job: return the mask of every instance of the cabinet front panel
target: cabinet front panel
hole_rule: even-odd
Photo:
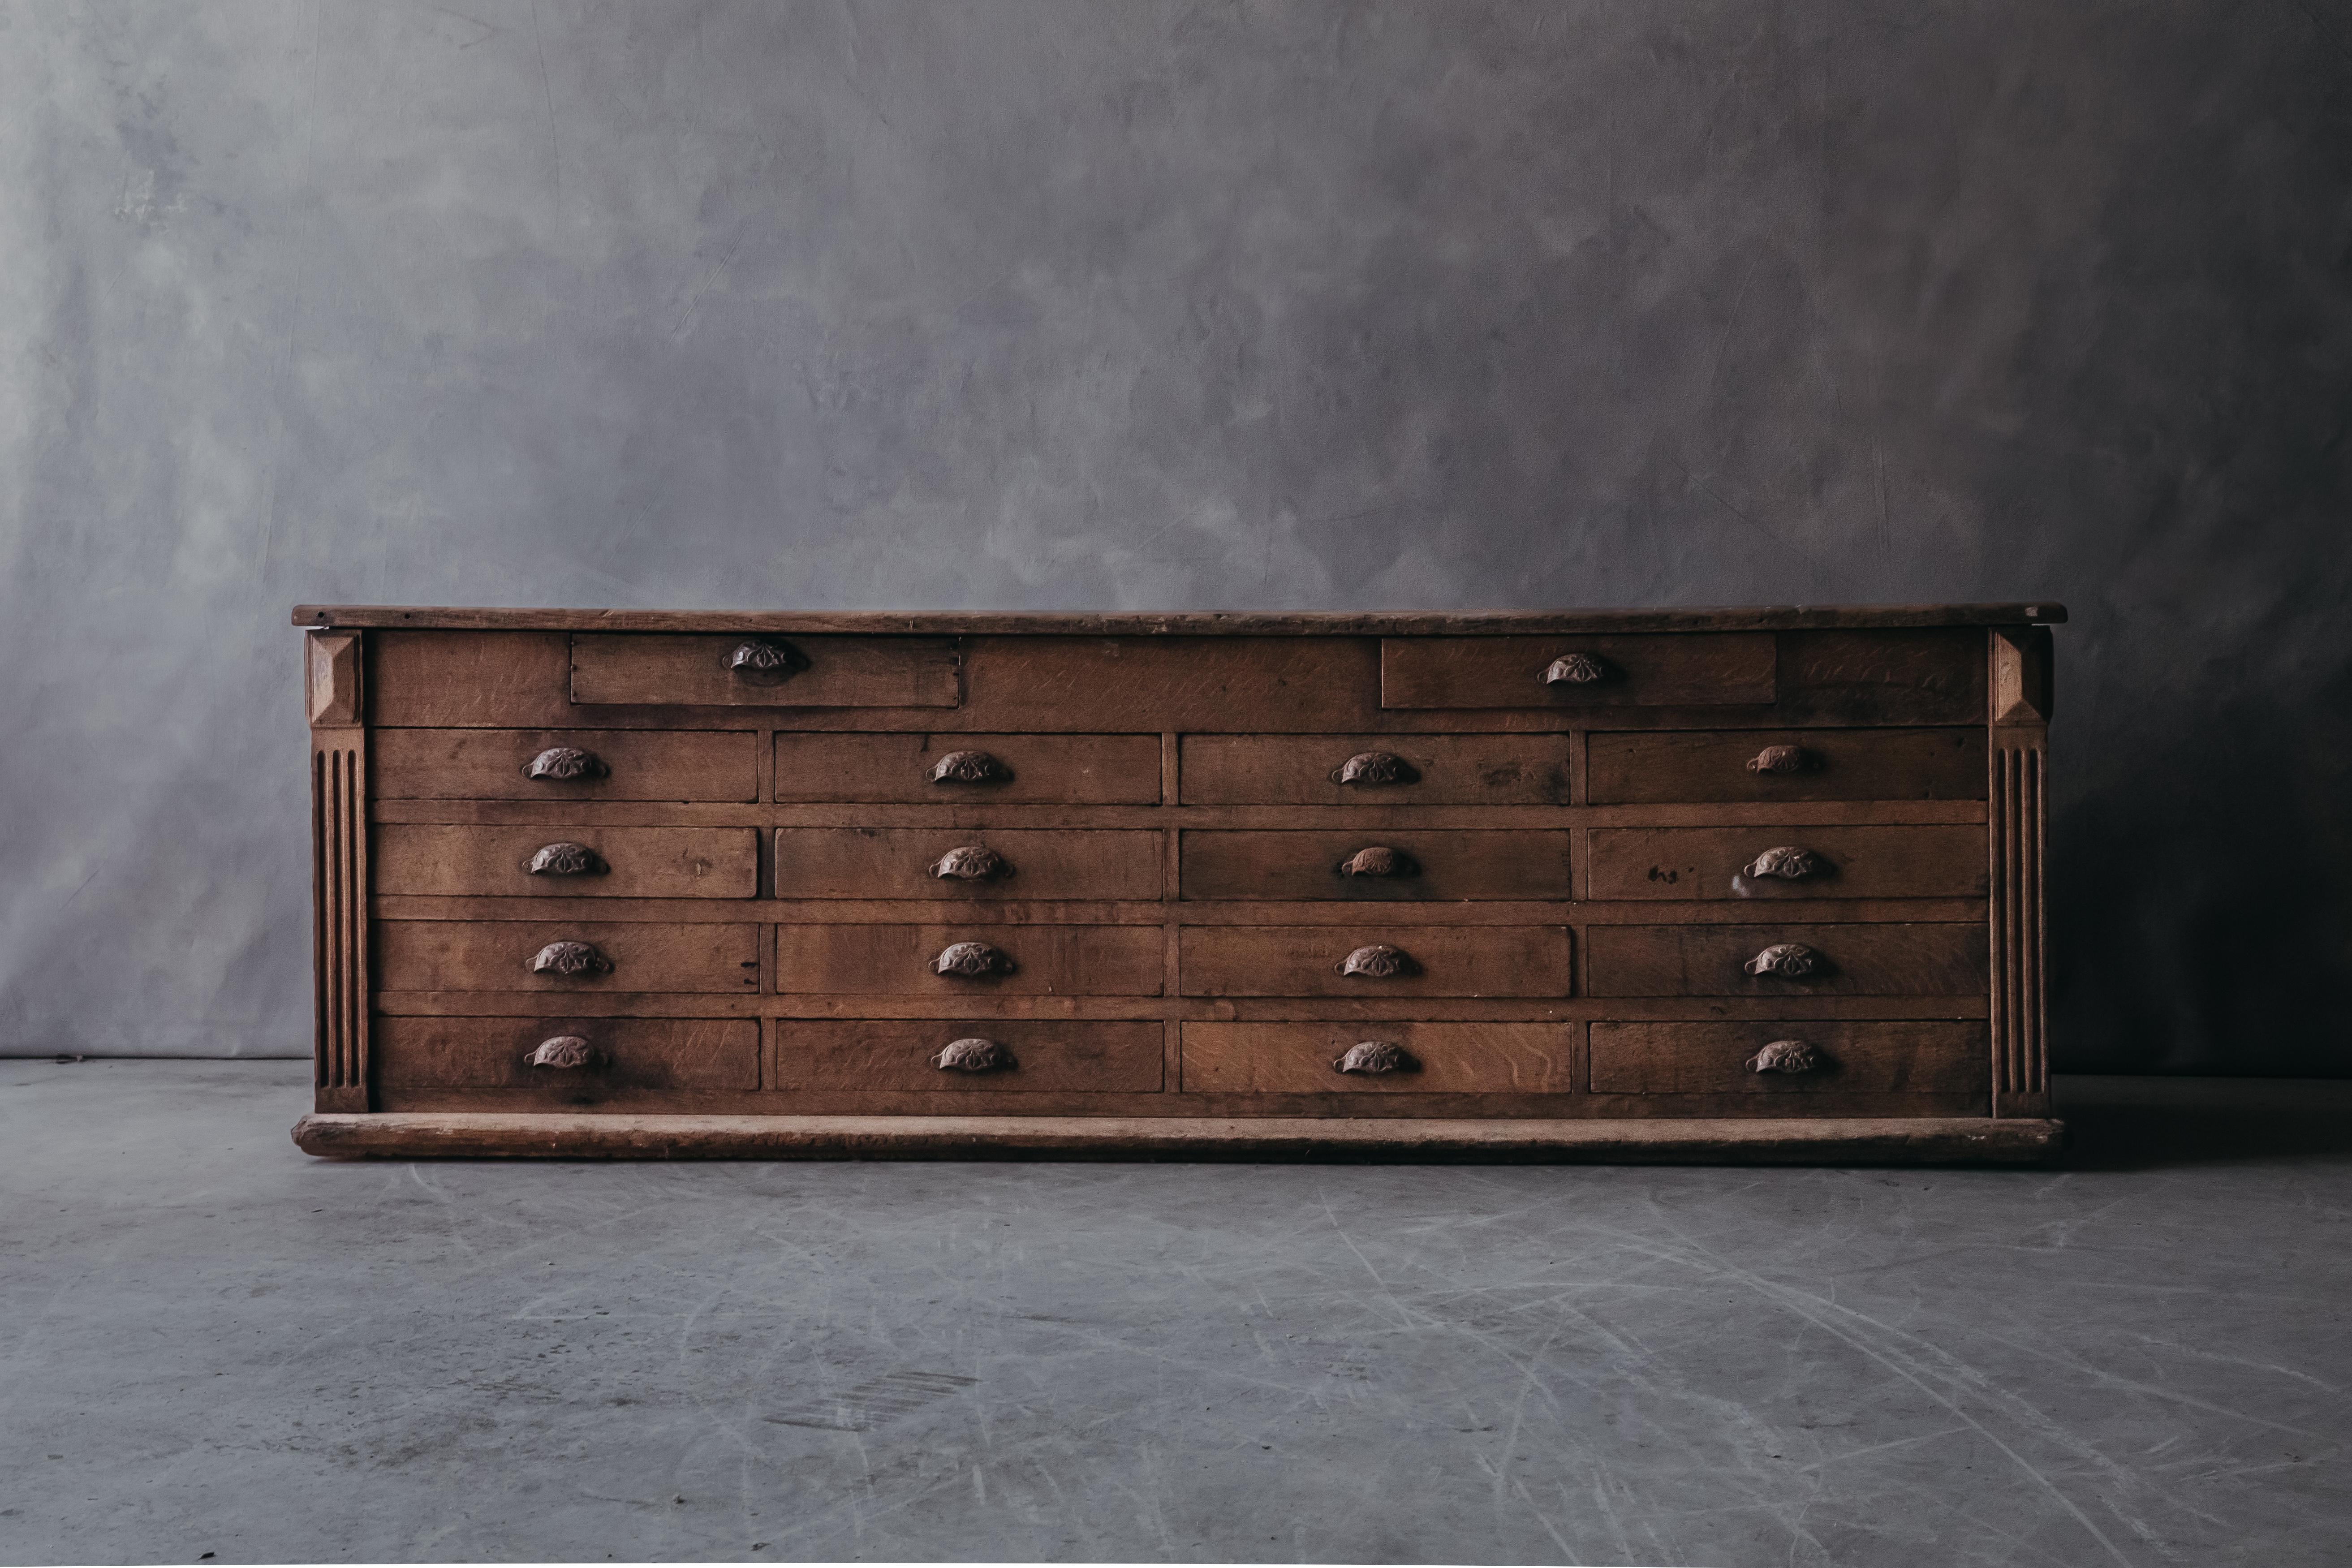
[[[375,891],[383,895],[750,899],[757,893],[757,828],[607,827],[551,824],[510,827],[380,823],[373,833]]]
[[[1794,1097],[1822,1092],[1956,1093],[1989,1091],[1990,1070],[1986,1026],[1980,1022],[1714,1022],[1595,1023],[1591,1027],[1590,1089],[1594,1094],[1747,1094]],[[1775,1045],[1802,1047],[1803,1051],[1778,1053],[1797,1070],[1758,1070],[1756,1064]]]
[[[370,758],[374,795],[385,799],[582,800],[751,802],[757,796],[757,736],[750,731],[384,729],[373,736]]]
[[[644,921],[384,921],[374,923],[376,978],[383,990],[422,992],[588,992],[757,994],[760,984],[756,925]]]
[[[1680,635],[1387,638],[1381,643],[1382,707],[1389,709],[1530,709],[1770,704],[1775,697],[1774,637],[1763,633],[1696,633]]]
[[[740,636],[580,633],[571,637],[571,695],[577,704],[724,706],[774,708],[912,708],[957,706],[961,697],[954,639],[878,636]]]
[[[1566,927],[1424,927],[1361,923],[1340,926],[1225,926],[1185,928],[1180,934],[1179,971],[1182,994],[1194,996],[1502,997],[1568,996],[1572,990],[1571,937]]]
[[[1160,798],[1160,741],[1158,735],[1003,735],[993,734],[810,732],[776,735],[775,797],[781,802],[868,802],[960,805],[995,803],[1157,805]]]
[[[1985,733],[1979,729],[1670,731],[1591,734],[1588,743],[1589,797],[1594,804],[1865,800],[1982,800],[1988,788]]]
[[[1567,1093],[1572,1089],[1579,1024],[1385,1021],[1349,1024],[1187,1022],[1182,1026],[1182,1085],[1189,1093],[1264,1094]],[[1398,1065],[1382,1071],[1342,1071],[1339,1065],[1360,1047],[1385,1046],[1404,1054]],[[1368,1052],[1376,1063],[1383,1054]]]
[[[1569,742],[1562,734],[1524,733],[1436,735],[1189,735],[1182,738],[1179,789],[1185,804],[1360,805],[1566,804],[1570,799]]]
[[[1989,941],[1985,923],[1686,925],[1674,926],[1595,925],[1587,931],[1589,995],[1631,997],[1666,996],[1879,995],[1982,996],[1988,983]]]
[[[542,1095],[591,1100],[647,1089],[752,1089],[758,1086],[758,1023],[746,1019],[644,1019],[383,1016],[374,1020],[373,1040],[377,1081],[390,1088],[510,1088]],[[531,1058],[551,1041],[583,1040],[576,1066],[534,1065]]]
[[[1570,834],[1565,831],[1381,829],[1251,831],[1194,830],[1181,834],[1180,876],[1185,900],[1564,900],[1570,895]]]
[[[1590,835],[1591,897],[1597,900],[1707,900],[1976,898],[1986,895],[1990,858],[1985,829],[1975,826],[1829,826],[1593,829]]]
[[[771,1084],[779,1090],[808,1089],[933,1092],[982,1099],[1041,1091],[1157,1092],[1163,1086],[1162,1025],[1159,1022],[986,1020],[777,1020]],[[997,1049],[973,1058],[994,1063],[971,1071],[940,1065],[939,1058],[959,1041],[982,1041]]]
[[[776,832],[776,889],[780,897],[972,901],[1059,900],[1123,900],[1160,899],[1163,890],[1164,838],[1150,830],[1040,831],[945,828],[783,828]],[[943,864],[961,874],[938,874]]]
[[[933,924],[782,925],[776,928],[776,987],[779,993],[874,995],[1043,994],[1157,996],[1162,992],[1166,935],[1160,926],[1007,925],[963,922]],[[942,957],[950,958],[947,973],[940,973]]]

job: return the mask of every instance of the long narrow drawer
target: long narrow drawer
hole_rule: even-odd
[[[758,1087],[759,1025],[751,1019],[654,1019],[378,1016],[373,1023],[371,1049],[376,1080],[385,1087],[507,1088],[599,1096],[636,1089],[752,1089]]]
[[[1050,1091],[1154,1093],[1163,1089],[1162,1024],[1156,1021],[901,1020],[778,1020],[771,1083],[782,1090],[925,1091],[983,1096]],[[940,1065],[943,1056],[961,1065]]]
[[[1563,1023],[1388,1022],[1349,1024],[1188,1022],[1182,1025],[1182,1086],[1188,1093],[1266,1094],[1359,1093],[1570,1093],[1579,1025]],[[1356,1069],[1385,1064],[1381,1070],[1341,1070],[1353,1052]]]
[[[1163,991],[1165,936],[1162,926],[987,924],[782,924],[776,929],[776,989],[790,994],[940,995],[985,994],[1157,996]]]
[[[1670,635],[1384,638],[1381,647],[1381,707],[1388,709],[1516,709],[1769,704],[1776,696],[1776,653],[1769,633],[1696,633]]]
[[[1137,900],[1160,899],[1164,884],[1162,836],[1149,830],[990,830],[949,828],[782,828],[775,833],[777,897],[789,899],[1036,900]]]
[[[1987,891],[1989,856],[1985,828],[1972,826],[1766,826],[1694,828],[1596,829],[1591,833],[1591,897],[1596,900],[1982,898]]]
[[[686,898],[751,898],[757,892],[757,828],[615,827],[551,825],[512,826],[382,824],[374,828],[373,870],[376,893],[391,895]]]
[[[1990,1069],[1986,1026],[1980,1022],[1782,1022],[1595,1023],[1591,1026],[1590,1088],[1595,1094],[1800,1094],[1822,1091],[1949,1094],[1989,1091]]]
[[[1160,800],[1160,741],[1158,735],[1036,735],[815,732],[776,735],[775,796],[781,802],[1155,804]]]
[[[1593,996],[1736,996],[1791,994],[1982,996],[1989,985],[1988,927],[1976,923],[1621,926],[1596,925],[1588,929],[1588,990]]]
[[[1964,729],[1738,731],[1592,734],[1588,741],[1589,798],[1595,804],[1622,803],[1874,800],[1980,800],[1988,795],[1986,733],[1981,728]]]
[[[379,729],[371,735],[370,782],[373,795],[386,799],[600,800],[748,802],[757,799],[757,735],[749,731]]]
[[[1201,996],[1437,996],[1478,997],[1566,996],[1571,990],[1571,935],[1566,927],[1435,927],[1342,926],[1225,926],[1184,928],[1180,933],[1180,984],[1181,994]]]
[[[1339,829],[1336,830],[1188,831],[1181,835],[1180,868],[1181,896],[1188,900],[1551,900],[1570,897],[1571,834],[1565,831],[1511,830]]]
[[[1181,742],[1180,795],[1185,805],[1496,805],[1566,804],[1570,798],[1569,742],[1565,735],[1528,734],[1318,735],[1186,735]]]
[[[756,924],[499,921],[382,921],[373,924],[375,984],[383,991],[512,992],[756,993],[760,986]]]
[[[852,707],[909,708],[958,706],[961,700],[957,650],[951,638],[878,636],[741,636],[583,633],[572,637],[571,695],[575,703],[835,708]]]

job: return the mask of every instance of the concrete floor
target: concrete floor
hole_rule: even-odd
[[[0,1064],[0,1560],[10,1563],[553,1559],[1208,1559],[1754,1564],[2341,1563],[2351,1560],[2352,1086],[2069,1083],[2079,1152],[2064,1172],[907,1164],[341,1164],[308,1160],[287,1141],[308,1076],[299,1062]],[[2208,1130],[2167,1100],[2221,1104]]]

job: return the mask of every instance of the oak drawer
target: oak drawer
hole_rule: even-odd
[[[1593,925],[1587,931],[1587,994],[1596,996],[1733,996],[1793,994],[1982,996],[1989,985],[1987,926],[1958,923],[1627,926]]]
[[[785,899],[1033,900],[1158,900],[1163,889],[1163,836],[1150,830],[986,830],[975,828],[779,828],[775,836],[777,896]],[[936,874],[945,861],[951,875]]]
[[[372,790],[386,799],[601,800],[751,802],[757,796],[757,736],[750,731],[722,731],[384,729],[372,734],[370,761]]]
[[[1187,1022],[1181,1026],[1181,1082],[1187,1093],[1269,1094],[1327,1093],[1568,1093],[1571,1089],[1578,1024],[1512,1022],[1384,1022],[1350,1024]],[[1335,1065],[1365,1044],[1398,1047],[1408,1059],[1392,1071],[1342,1071]]]
[[[571,695],[574,703],[833,708],[940,708],[960,705],[957,645],[952,638],[877,636],[808,636],[580,633],[571,638]]]
[[[1343,926],[1224,926],[1184,928],[1180,933],[1179,973],[1181,994],[1197,996],[1566,996],[1571,990],[1571,938],[1566,927],[1436,927]]]
[[[800,994],[940,995],[982,994],[1157,996],[1163,989],[1165,934],[1161,926],[987,924],[784,924],[776,929],[776,989],[780,993]]]
[[[383,921],[374,923],[374,984],[387,991],[450,992],[514,991],[665,993],[756,993],[760,987],[757,925],[748,924],[607,921]]]
[[[901,1020],[778,1020],[771,1084],[782,1090],[925,1091],[982,1096],[1046,1091],[1157,1092],[1163,1087],[1162,1044],[1164,1026],[1157,1021]],[[957,1041],[984,1041],[997,1047],[999,1065],[978,1071],[939,1067],[937,1058]]]
[[[1847,826],[1595,829],[1590,834],[1591,897],[1596,900],[1836,899],[1977,898],[1987,893],[1989,851],[1985,828],[1974,826]],[[1759,862],[1805,873],[1798,876],[1755,875]]]
[[[1981,800],[1988,789],[1985,731],[1979,729],[1731,731],[1591,734],[1588,742],[1588,796],[1594,803],[1877,800]]]
[[[1383,829],[1318,830],[1200,830],[1182,833],[1180,854],[1181,896],[1186,900],[1412,900],[1566,899],[1570,895],[1570,834],[1566,831]],[[1386,858],[1367,852],[1388,850]]]
[[[1185,735],[1181,742],[1180,795],[1186,805],[1493,805],[1565,804],[1570,798],[1567,737],[1559,734],[1445,734],[1440,735]]]
[[[1388,709],[1517,709],[1770,704],[1777,694],[1774,637],[1767,633],[1691,633],[1549,637],[1388,637],[1381,644],[1381,707]]]
[[[1590,1089],[1594,1094],[1800,1094],[1826,1091],[1944,1094],[1989,1091],[1990,1067],[1985,1024],[1972,1021],[1875,1022],[1736,1022],[1592,1023],[1590,1029]],[[1811,1051],[1813,1064],[1808,1071],[1752,1070],[1750,1065],[1772,1043],[1797,1041]]]
[[[781,802],[1145,804],[1160,800],[1160,739],[1151,735],[966,735],[923,733],[781,733],[776,736],[775,797]]]
[[[642,1089],[752,1089],[758,1087],[759,1026],[756,1020],[549,1017],[429,1017],[378,1016],[373,1025],[372,1053],[377,1082],[385,1087],[503,1088],[595,1098]],[[583,1040],[578,1066],[533,1065],[531,1058],[550,1041]],[[559,1046],[547,1053],[561,1058],[568,1054]]]
[[[751,898],[757,892],[757,828],[745,827],[607,827],[554,825],[510,826],[381,824],[374,828],[373,890],[387,895],[687,898]]]

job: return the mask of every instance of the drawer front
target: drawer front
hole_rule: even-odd
[[[1981,996],[1989,985],[1989,938],[1984,923],[1595,926],[1588,930],[1588,992],[1593,996],[1733,996],[1802,994]],[[1761,962],[1764,972],[1751,974],[1749,966]]]
[[[572,637],[571,693],[575,703],[824,708],[950,708],[960,704],[958,653],[951,638],[873,636],[582,634]]]
[[[1388,709],[1523,709],[1770,704],[1777,695],[1774,637],[1762,633],[1696,633],[1684,635],[1388,638],[1381,645],[1381,707]]]
[[[970,735],[912,733],[789,733],[776,736],[775,795],[780,802],[1129,804],[1156,805],[1160,801],[1160,742],[1159,735]]]
[[[1163,1089],[1162,1025],[1157,1021],[898,1020],[778,1020],[771,1083],[782,1090],[925,1091],[981,1096],[1062,1091],[1119,1093],[1157,1092]],[[951,1043],[983,1039],[998,1048],[987,1058],[996,1064],[974,1070],[941,1068],[937,1060]]]
[[[1242,1094],[1383,1093],[1570,1093],[1578,1024],[1401,1021],[1354,1024],[1189,1022],[1182,1025],[1182,1084],[1186,1092]],[[1335,1065],[1365,1042],[1401,1047],[1409,1060],[1392,1071],[1343,1072]]]
[[[1000,831],[971,828],[786,828],[776,831],[777,893],[782,899],[938,900],[994,901],[1049,900],[1158,900],[1163,891],[1163,837],[1152,830]],[[959,857],[967,870],[996,869],[967,877],[933,875],[943,860],[967,849],[987,854]]]
[[[1843,899],[1976,898],[1987,892],[1989,851],[1985,828],[1970,826],[1769,826],[1701,828],[1597,829],[1591,832],[1591,897],[1596,900]],[[1753,874],[1759,861],[1769,863],[1774,850],[1802,850],[1802,857],[1780,857],[1780,864],[1807,873],[1793,877]]]
[[[1213,805],[1496,805],[1566,804],[1570,797],[1567,737],[1532,734],[1368,735],[1186,735],[1181,742],[1180,795],[1184,803]]]
[[[374,828],[373,870],[376,893],[389,895],[688,898],[751,898],[757,891],[757,828],[599,827],[555,825],[507,826],[383,824]],[[571,853],[567,846],[587,850],[585,857]]]
[[[644,1019],[379,1016],[373,1023],[371,1050],[376,1081],[388,1088],[501,1088],[593,1099],[635,1090],[688,1089],[745,1090],[758,1088],[759,1025],[751,1019]],[[576,1066],[534,1065],[532,1058],[547,1042],[566,1039],[586,1041]]]
[[[371,735],[370,784],[373,795],[385,799],[598,800],[750,802],[757,797],[757,735],[748,731],[569,731],[538,730],[379,729]]]
[[[1163,989],[1165,935],[1160,926],[957,924],[782,925],[776,929],[776,987],[779,993],[876,995],[1037,994],[1157,996]],[[943,957],[950,959],[948,973],[940,973]]]
[[[1977,729],[1739,731],[1591,734],[1588,742],[1589,797],[1595,804],[1623,803],[1873,800],[1981,800],[1988,793],[1986,731]]]
[[[1181,844],[1181,897],[1190,900],[1563,900],[1570,896],[1570,834],[1562,831],[1342,829],[1307,831],[1186,831]],[[1387,860],[1368,851],[1390,850]]]
[[[1333,995],[1370,998],[1399,996],[1518,997],[1567,996],[1572,985],[1570,934],[1566,927],[1401,927],[1350,925],[1192,927],[1180,931],[1180,986],[1183,995],[1302,997]]]
[[[1989,1092],[1990,1068],[1986,1026],[1980,1022],[1931,1021],[1927,1022],[1740,1022],[1595,1023],[1591,1026],[1590,1086],[1592,1093],[1798,1095],[1822,1091],[1935,1094]],[[1750,1065],[1769,1045],[1783,1041],[1801,1042],[1811,1054],[1806,1071],[1752,1070]]]
[[[751,924],[499,921],[379,921],[373,923],[375,984],[383,990],[429,992],[583,992],[756,994],[760,988],[757,926]]]

